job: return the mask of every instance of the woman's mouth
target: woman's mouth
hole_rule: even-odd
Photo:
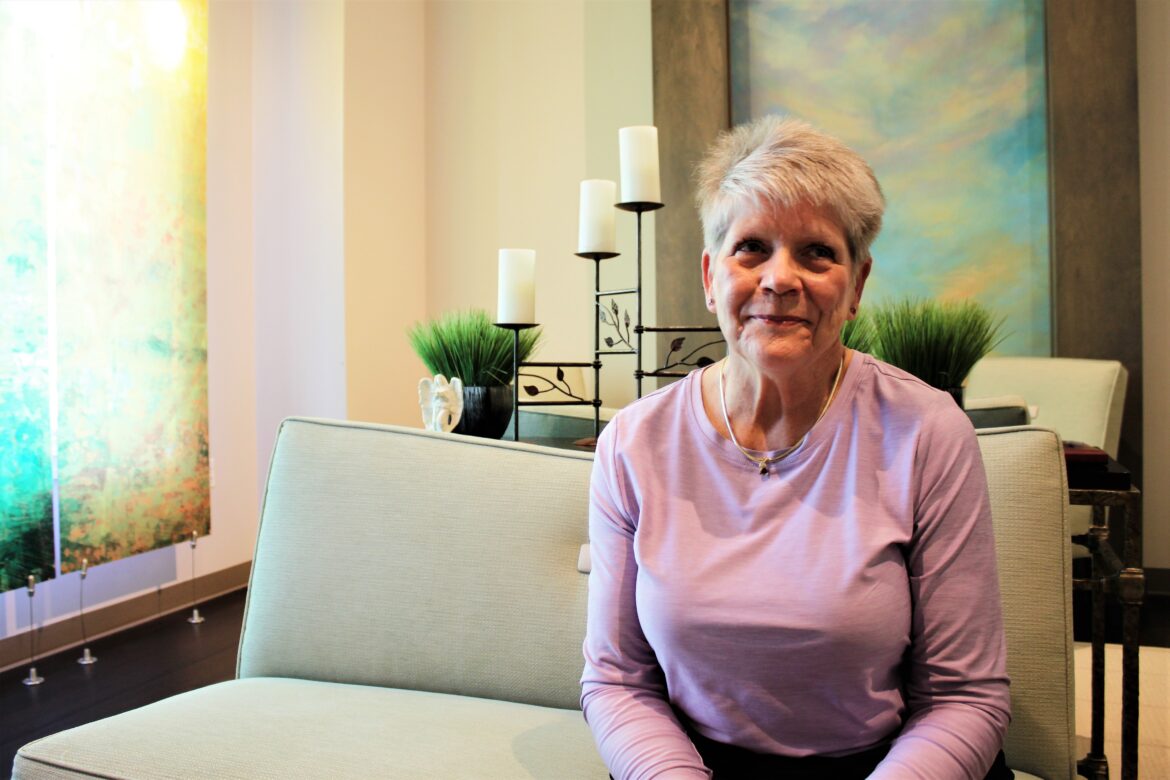
[[[750,316],[750,318],[770,325],[783,327],[807,324],[808,321],[799,317],[788,315],[778,315],[756,314]]]

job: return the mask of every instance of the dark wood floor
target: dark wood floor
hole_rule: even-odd
[[[20,682],[27,676],[27,665],[0,674],[0,778],[9,779],[16,750],[31,740],[157,701],[175,694],[233,678],[244,603],[243,589],[199,605],[206,622],[196,625],[186,622],[191,610],[172,614],[91,643],[91,649],[98,662],[87,667],[75,663],[81,652],[75,648],[37,661],[37,670],[46,681],[39,686],[27,687]]]

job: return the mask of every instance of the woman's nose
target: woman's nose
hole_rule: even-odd
[[[768,260],[759,266],[761,274],[759,283],[762,288],[777,295],[781,295],[796,290],[799,285],[799,266],[792,254],[786,248],[780,248],[771,255]]]

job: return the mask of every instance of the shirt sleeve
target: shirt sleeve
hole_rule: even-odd
[[[619,427],[617,418],[608,425],[599,440],[591,479],[589,520],[591,563],[581,705],[602,757],[616,780],[641,780],[647,778],[707,778],[711,776],[668,701],[664,675],[641,628],[636,607],[637,566],[634,549],[635,521],[628,511],[614,449]]]
[[[919,476],[914,533],[906,554],[913,607],[912,634],[905,681],[908,717],[887,756],[870,777],[884,780],[918,778],[925,780],[983,780],[1001,746],[1010,718],[1006,654],[990,508],[985,471],[972,425],[955,405],[937,405],[925,421],[916,456],[916,472]]]

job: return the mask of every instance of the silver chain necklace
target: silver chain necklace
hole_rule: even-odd
[[[845,357],[844,351],[831,390],[812,425],[798,441],[790,447],[776,455],[760,457],[754,456],[738,442],[729,419],[725,397],[724,367],[726,360],[719,363],[719,395],[724,422],[732,442],[749,461],[759,467],[759,474],[764,475],[768,474],[768,467],[773,463],[781,461],[797,450],[805,441],[812,428],[822,419],[838,389],[843,372]]]

